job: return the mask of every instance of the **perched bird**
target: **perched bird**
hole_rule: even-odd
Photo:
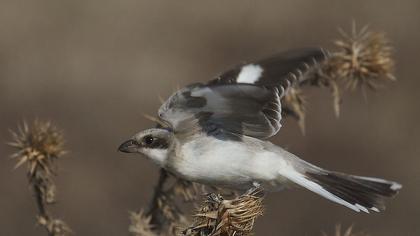
[[[359,212],[381,211],[385,209],[384,200],[395,195],[402,186],[398,183],[378,178],[356,176],[323,169],[307,162],[266,140],[276,134],[281,127],[281,99],[293,83],[301,82],[327,58],[327,54],[320,48],[307,48],[285,52],[264,60],[240,65],[218,76],[209,82],[190,85],[174,93],[159,109],[158,116],[160,127],[141,131],[119,146],[119,151],[129,153],[141,153],[161,167],[181,178],[195,182],[235,189],[248,189],[258,185],[268,191],[277,191],[290,186],[301,186],[332,201]]]

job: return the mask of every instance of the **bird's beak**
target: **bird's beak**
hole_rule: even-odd
[[[137,146],[135,140],[131,139],[127,141],[126,141],[119,146],[118,151],[126,153],[133,153],[137,152]]]

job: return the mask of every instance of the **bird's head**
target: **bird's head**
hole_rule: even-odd
[[[168,156],[170,146],[171,146],[173,138],[172,133],[165,129],[155,128],[142,131],[136,134],[130,139],[121,144],[118,149],[120,152],[131,153],[140,153],[145,155],[153,161],[160,165],[164,164]]]

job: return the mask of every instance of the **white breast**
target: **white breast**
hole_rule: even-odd
[[[213,137],[200,136],[180,146],[176,159],[173,163],[173,169],[180,175],[189,180],[205,183],[232,187],[233,186],[240,188],[247,188],[254,181],[264,181],[269,182],[278,179],[278,169],[285,165],[285,161],[275,153],[265,150],[263,146],[256,143],[246,143],[234,141],[229,141],[219,140]]]

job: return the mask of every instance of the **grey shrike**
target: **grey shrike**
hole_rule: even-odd
[[[281,126],[281,99],[291,84],[301,81],[316,69],[327,57],[324,51],[318,48],[307,48],[285,52],[264,60],[240,65],[218,76],[209,82],[190,85],[174,93],[160,108],[158,112],[160,127],[146,130],[138,133],[119,147],[120,152],[135,153],[142,153],[158,165],[179,177],[190,181],[235,189],[249,189],[257,184],[267,191],[277,191],[290,186],[300,186],[320,195],[327,199],[359,212],[381,211],[385,209],[384,199],[395,196],[402,186],[398,183],[378,178],[356,176],[323,169],[307,162],[266,140],[276,134]]]

